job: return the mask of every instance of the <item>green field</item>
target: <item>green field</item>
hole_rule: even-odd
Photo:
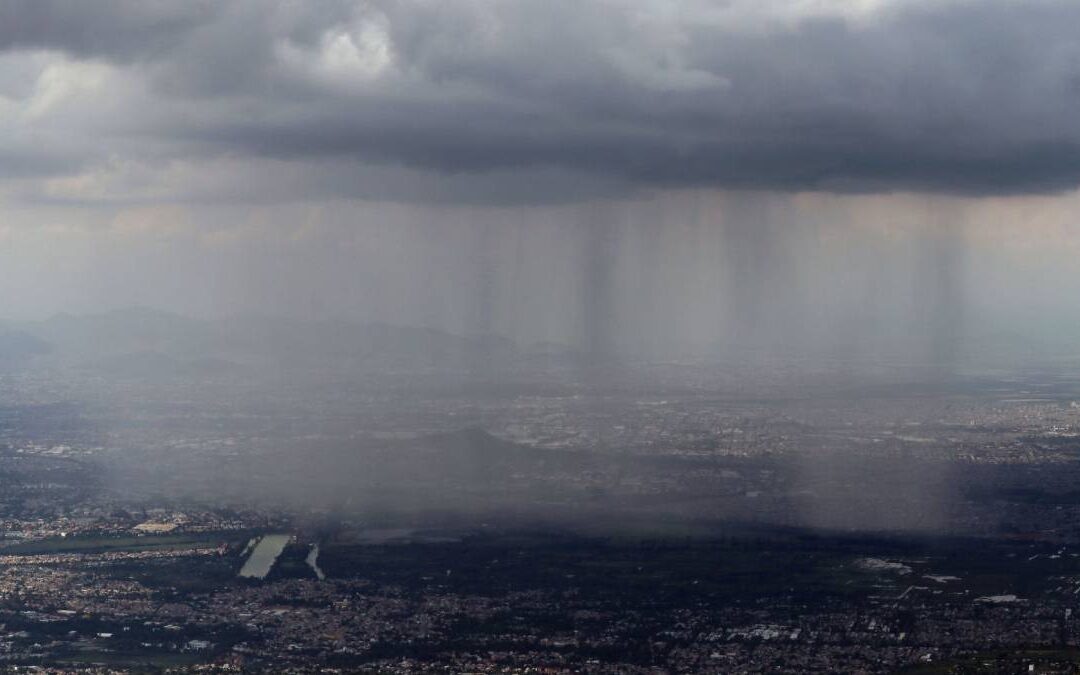
[[[247,533],[231,531],[194,534],[132,536],[60,537],[17,544],[0,548],[0,555],[31,555],[77,553],[88,554],[114,552],[131,552],[166,549],[188,549],[215,546],[228,542],[233,542],[248,537]]]

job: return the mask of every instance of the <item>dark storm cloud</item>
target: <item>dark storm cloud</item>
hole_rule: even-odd
[[[166,53],[177,46],[190,31],[213,20],[218,13],[215,3],[204,0],[193,0],[189,2],[172,2],[161,0],[96,0],[89,2],[78,0],[6,0],[0,6],[0,49],[56,49],[81,57],[139,58]]]
[[[112,123],[114,138],[132,132],[116,152],[139,153],[140,137],[170,144],[178,158],[213,154],[314,163],[395,165],[447,175],[564,170],[632,186],[721,186],[784,190],[881,191],[904,189],[966,193],[1014,193],[1064,190],[1080,182],[1080,5],[1070,0],[892,1],[856,11],[857,2],[818,3],[812,12],[782,2],[602,2],[595,0],[400,2],[46,2],[6,2],[0,9],[0,49],[49,49],[112,62],[146,83],[151,101],[135,101]]]

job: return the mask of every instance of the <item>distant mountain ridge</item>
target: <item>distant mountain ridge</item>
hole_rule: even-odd
[[[255,368],[298,368],[342,370],[452,368],[479,368],[515,357],[516,347],[512,341],[498,336],[463,337],[435,329],[337,320],[306,321],[264,316],[238,316],[211,320],[190,318],[167,312],[140,307],[95,314],[78,315],[60,314],[45,320],[8,324],[11,330],[0,335],[18,336],[0,342],[0,352],[48,354],[52,361],[131,376],[158,376],[240,371]]]
[[[22,363],[39,356],[47,355],[53,351],[52,344],[32,334],[18,330],[7,330],[0,325],[0,363]]]

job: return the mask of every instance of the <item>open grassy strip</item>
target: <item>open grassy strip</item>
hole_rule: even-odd
[[[0,555],[34,555],[72,553],[83,553],[130,552],[163,549],[187,549],[217,546],[223,543],[232,543],[248,537],[249,533],[233,531],[224,531],[193,534],[121,536],[60,537],[22,543],[0,548]]]

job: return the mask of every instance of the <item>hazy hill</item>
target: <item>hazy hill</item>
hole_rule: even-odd
[[[6,331],[0,327],[0,365],[22,364],[36,357],[40,357],[51,353],[53,349],[50,343],[38,337],[22,331]]]
[[[21,341],[12,338],[11,351],[25,352],[34,345],[51,345],[52,361],[124,376],[149,377],[212,373],[233,373],[255,369],[379,370],[388,369],[418,370],[432,368],[475,369],[511,359],[516,351],[511,341],[497,337],[463,337],[432,329],[335,320],[307,321],[261,316],[241,316],[218,320],[193,319],[166,312],[139,308],[84,315],[61,314],[46,320],[14,324]]]

